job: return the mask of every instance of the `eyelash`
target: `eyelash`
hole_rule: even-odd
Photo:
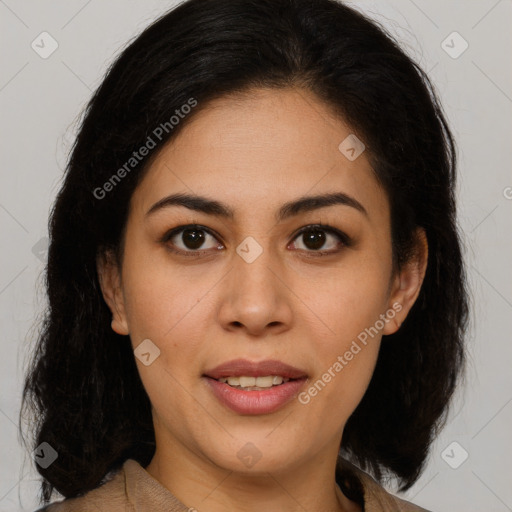
[[[173,237],[187,229],[194,229],[200,231],[204,231],[216,239],[219,237],[213,231],[206,227],[198,224],[190,224],[177,227],[169,231],[161,238],[160,242],[164,244],[170,252],[188,257],[198,257],[211,251],[211,249],[205,250],[191,250],[185,251],[171,247],[168,243]],[[316,230],[325,232],[337,236],[343,247],[349,247],[353,244],[351,238],[343,232],[331,226],[318,223],[305,226],[296,233],[292,239],[292,242],[304,233]],[[333,250],[328,250],[320,251],[298,249],[309,253],[309,257],[324,257],[338,253],[341,249]]]

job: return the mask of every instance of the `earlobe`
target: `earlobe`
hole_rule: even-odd
[[[396,332],[404,321],[415,302],[420,292],[426,271],[428,260],[428,242],[424,228],[417,228],[415,248],[411,257],[402,267],[395,277],[392,288],[388,307],[394,309],[396,313],[392,319],[386,324],[383,330],[384,335],[392,334]]]
[[[128,335],[129,331],[125,311],[120,272],[119,268],[112,253],[106,252],[97,256],[97,269],[99,281],[103,297],[112,314],[112,318],[111,327],[114,332],[121,335]]]

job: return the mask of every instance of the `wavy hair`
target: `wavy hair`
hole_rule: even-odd
[[[164,14],[121,51],[86,108],[49,221],[50,242],[45,277],[48,305],[26,375],[21,412],[29,411],[31,447],[47,441],[60,455],[48,468],[36,467],[42,477],[41,500],[47,503],[55,490],[69,499],[96,488],[129,457],[146,466],[156,451],[150,402],[138,374],[129,338],[117,334],[110,329],[111,314],[101,294],[96,266],[97,256],[110,249],[119,254],[131,196],[153,157],[140,161],[103,199],[92,193],[108,181],[154,133],[155,128],[167,122],[192,97],[198,106],[158,140],[152,154],[176,136],[209,101],[229,94],[260,88],[300,87],[311,92],[345,120],[365,143],[372,168],[389,197],[394,264],[399,268],[412,255],[416,227],[425,229],[429,248],[428,264],[420,295],[397,333],[383,337],[376,368],[366,393],[345,427],[339,454],[381,480],[387,475],[399,479],[401,492],[411,487],[423,470],[431,442],[445,422],[450,401],[463,372],[465,360],[464,343],[469,301],[455,205],[456,147],[435,90],[425,73],[379,23],[335,0],[188,0]],[[337,483],[344,488],[342,472],[336,472]]]

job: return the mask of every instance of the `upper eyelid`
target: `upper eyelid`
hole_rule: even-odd
[[[162,241],[166,241],[187,229],[196,229],[207,232],[210,235],[217,239],[220,238],[214,231],[207,227],[199,224],[186,224],[188,225],[178,226],[168,231],[162,236]]]

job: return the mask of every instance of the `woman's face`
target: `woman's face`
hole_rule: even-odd
[[[113,311],[113,330],[130,336],[135,354],[140,375],[153,407],[157,449],[174,455],[187,453],[188,460],[240,472],[264,472],[278,468],[287,471],[305,462],[335,461],[345,423],[362,398],[374,370],[382,335],[395,332],[414,302],[421,283],[422,271],[405,270],[399,275],[392,275],[390,212],[387,197],[374,176],[364,151],[350,138],[339,148],[352,130],[306,90],[256,90],[245,96],[217,99],[200,112],[171,143],[161,150],[133,195],[126,228],[122,268],[100,267],[105,298]],[[280,379],[239,380],[244,387],[276,385],[265,390],[235,388],[211,377],[243,376],[248,377],[285,376],[287,368],[256,365],[270,359],[298,369],[294,379],[279,385]],[[214,368],[240,358],[247,362],[216,373]],[[165,199],[177,194],[189,197],[188,206]],[[339,194],[329,205],[321,196]],[[179,231],[180,227],[193,224],[198,228]],[[315,231],[310,225],[328,225]]]

